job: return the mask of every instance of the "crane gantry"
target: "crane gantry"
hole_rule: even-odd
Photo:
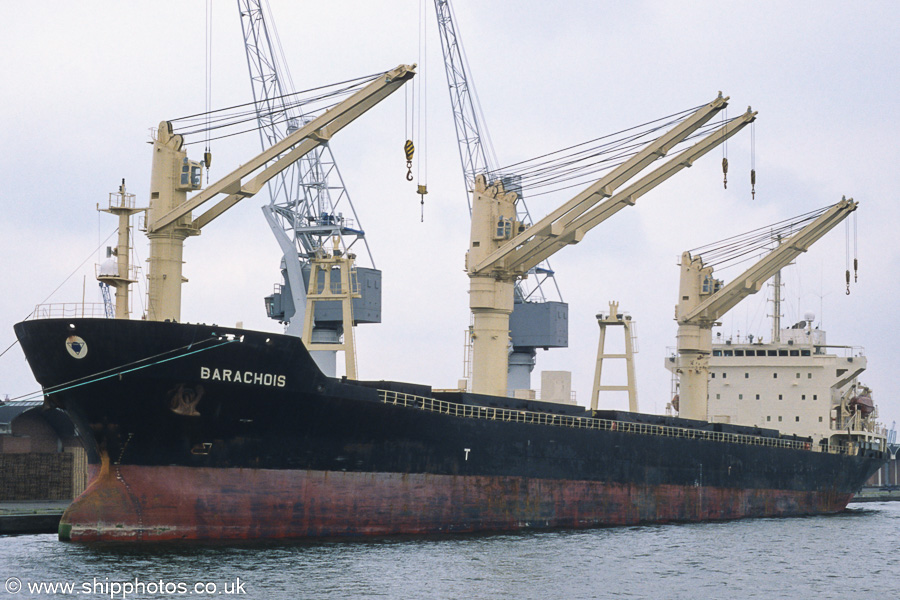
[[[337,340],[351,336],[350,328],[357,323],[380,323],[381,272],[377,270],[362,227],[330,146],[323,143],[268,183],[270,202],[261,208],[282,252],[283,281],[265,301],[268,316],[285,324],[285,333],[303,337],[327,349],[310,351],[313,357],[325,374],[335,377]],[[286,62],[275,50],[280,47],[270,11],[264,0],[237,0],[262,149],[266,149],[300,127],[308,119],[291,99],[291,79]],[[316,308],[311,331],[305,331],[308,280],[314,268],[311,262],[333,255],[332,246],[335,238],[344,257],[359,242],[372,267],[353,266],[354,273],[363,283],[358,289],[365,298],[354,304],[352,317],[347,323],[332,301]]]

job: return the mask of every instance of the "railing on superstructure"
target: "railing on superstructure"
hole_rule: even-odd
[[[858,433],[862,432],[871,433],[879,436],[886,437],[887,431],[885,427],[877,422],[877,408],[876,411],[869,415],[863,415],[862,412],[857,412],[849,416],[840,417],[837,421],[832,421],[832,431]]]
[[[842,446],[817,446],[804,441],[798,441],[742,434],[719,432],[651,424],[627,422],[589,417],[577,417],[564,415],[463,404],[386,390],[378,390],[380,400],[384,403],[446,414],[451,416],[586,429],[593,429],[643,435],[655,435],[667,437],[676,437],[726,443],[735,443],[792,449],[817,451],[840,454],[857,454],[859,449]]]
[[[29,319],[64,318],[106,318],[107,316],[104,303],[52,303],[50,304],[41,304],[36,306]]]
[[[861,346],[833,345],[823,344],[782,344],[775,346],[770,344],[742,342],[726,342],[714,342],[712,349],[712,356],[728,358],[754,357],[761,358],[789,358],[817,356],[833,356],[841,358],[865,357],[865,348]],[[676,354],[675,347],[667,347],[667,355]]]

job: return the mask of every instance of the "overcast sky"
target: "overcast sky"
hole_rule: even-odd
[[[579,404],[589,403],[598,332],[594,315],[614,300],[637,321],[639,402],[642,411],[661,412],[672,395],[663,360],[674,341],[680,252],[836,202],[844,195],[858,199],[859,282],[844,294],[845,233],[842,225],[785,271],[785,324],[814,311],[831,343],[865,347],[870,366],[861,379],[872,387],[886,425],[900,417],[900,384],[892,372],[900,356],[896,316],[900,268],[896,167],[900,160],[896,135],[900,9],[896,2],[564,2],[455,0],[456,21],[498,159],[508,164],[708,102],[720,91],[731,97],[730,117],[751,106],[760,112],[756,126],[756,200],[750,200],[750,128],[728,142],[729,186],[724,190],[718,149],[551,259],[562,295],[570,307],[570,348],[539,353],[533,384],[538,386],[540,370],[571,370]],[[6,14],[1,43],[4,110],[0,195],[0,352],[15,341],[12,326],[44,302],[98,302],[94,251],[116,227],[113,217],[95,212],[124,177],[141,205],[147,202],[150,167],[149,129],[161,121],[204,110],[204,2],[71,2],[20,3]],[[415,183],[404,180],[405,102],[399,92],[337,135],[331,145],[384,281],[383,323],[358,328],[359,376],[453,387],[462,375],[464,331],[468,324],[468,294],[462,259],[468,243],[468,215],[432,2],[426,2],[426,56],[419,57],[419,2],[392,0],[309,2],[271,1],[272,11],[296,87],[303,89],[422,61],[417,83],[427,91],[427,145],[421,138],[416,160],[428,159]],[[268,201],[264,194],[244,201],[186,243],[183,319],[279,331],[281,326],[265,317],[262,300],[279,280],[280,251],[258,208]],[[252,100],[236,2],[217,1],[213,7],[212,104],[218,108]],[[732,311],[719,330],[724,337],[771,335],[763,291]],[[259,152],[258,137],[246,136],[214,143],[211,182]],[[17,345],[0,358],[0,393],[18,396],[38,388]],[[537,219],[568,199],[565,194],[532,198],[528,207]],[[420,220],[416,183],[428,183],[424,224]],[[136,251],[145,261],[147,246],[141,237]],[[605,404],[624,409],[624,397]],[[739,272],[718,273],[727,281]]]

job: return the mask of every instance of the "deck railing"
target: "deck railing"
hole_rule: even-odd
[[[41,304],[36,306],[32,314],[29,318],[32,319],[61,318],[106,318],[105,304],[101,303],[55,303],[51,304]]]
[[[462,404],[431,398],[391,391],[379,390],[379,397],[384,403],[446,414],[451,416],[541,425],[614,431],[631,434],[660,436],[702,440],[726,443],[735,443],[803,450],[814,450],[838,454],[848,454],[851,450],[845,446],[817,446],[804,441],[797,441],[751,435],[720,432],[651,424],[627,422],[589,417],[579,417],[539,412]],[[851,453],[856,454],[855,447]]]

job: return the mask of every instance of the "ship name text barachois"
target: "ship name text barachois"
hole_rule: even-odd
[[[269,373],[260,373],[251,371],[211,368],[204,366],[200,366],[200,375],[201,379],[208,380],[250,384],[284,388],[286,384],[286,376]]]

